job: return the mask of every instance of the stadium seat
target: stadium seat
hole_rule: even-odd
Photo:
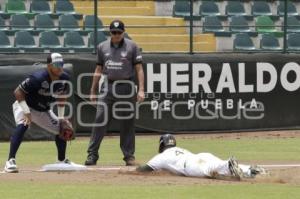
[[[173,17],[183,17],[190,16],[190,4],[189,0],[176,0],[175,3],[175,5],[173,7]]]
[[[88,15],[86,16],[85,17],[84,23],[83,25],[85,30],[93,30],[94,28],[94,16],[92,15]],[[99,29],[103,28],[103,24],[101,20],[98,18],[97,19],[97,23],[98,29],[101,28]]]
[[[98,31],[97,34],[97,45],[106,40],[106,37],[104,33],[100,31]],[[88,46],[92,48],[94,48],[94,32],[90,32],[92,33],[89,33],[88,40]]]
[[[220,12],[217,4],[213,1],[202,1],[202,4],[200,5],[199,14],[203,16],[220,15]]]
[[[64,1],[58,0],[60,1],[56,1],[56,3],[54,7],[54,9],[55,13],[64,14],[74,14],[76,13],[74,9],[74,7],[72,3],[68,1]]]
[[[48,14],[52,13],[48,2],[47,1],[43,1],[39,0],[40,1],[33,1],[30,6],[30,12],[33,13],[44,14]]]
[[[287,19],[287,32],[300,32],[300,23],[298,19],[294,16],[289,16]],[[284,29],[284,28],[283,26],[283,31]],[[283,24],[284,25],[284,21]]]
[[[15,38],[15,47],[22,48],[35,48],[37,47],[34,39],[32,35],[27,31],[20,31],[16,33]]]
[[[253,42],[250,37],[247,33],[241,33],[237,34],[233,42],[233,47],[235,51],[251,51],[255,50],[255,46],[254,46]]]
[[[288,13],[288,15],[298,15],[298,14],[297,10],[295,6],[292,2],[288,1],[287,7]],[[278,6],[278,10],[277,8],[278,15],[282,16],[284,15],[285,7],[285,2],[281,1],[280,0],[280,4]]]
[[[10,23],[12,31],[13,30],[33,30],[33,27],[31,27],[30,23],[27,17],[23,14],[15,14],[17,15],[12,15]]]
[[[260,42],[260,48],[263,50],[282,50],[282,48],[281,48],[278,40],[275,36],[274,34],[263,34],[261,39]]]
[[[265,15],[272,15],[271,9],[269,5],[266,1],[254,1],[253,3],[252,10],[252,14],[256,16]]]
[[[224,29],[221,22],[218,18],[217,16],[206,16],[203,23],[203,31],[206,32],[223,32],[224,30]]]
[[[11,48],[12,46],[8,37],[5,33],[6,32],[0,31],[0,48]]]
[[[84,41],[80,34],[77,32],[71,31],[73,32],[69,32],[65,33],[64,38],[64,47],[71,48],[85,48],[86,46],[85,47]]]
[[[40,15],[36,15],[34,23],[36,31],[37,30],[57,30],[57,28],[56,28],[52,19],[50,16],[51,15],[45,14],[38,14]]]
[[[59,18],[59,26],[60,30],[80,30],[78,23],[78,22],[73,15],[61,15]]]
[[[5,21],[0,15],[0,30],[7,30],[10,29],[6,26]]]
[[[268,16],[259,16],[258,18],[257,16],[256,23],[256,28],[257,32],[262,33],[264,33],[277,32],[276,28],[272,19]]]
[[[240,1],[228,1],[228,3],[225,10],[226,11],[226,15],[232,16],[239,15],[246,15],[246,13],[245,9],[243,5]]]
[[[19,0],[14,0],[12,1],[8,1],[6,4],[5,11],[8,13],[27,13],[25,3],[23,1]]]
[[[292,34],[288,34],[287,42],[287,46],[288,50],[295,50],[299,51],[300,49],[300,34],[298,33],[290,33]]]
[[[230,31],[235,32],[250,32],[251,30],[246,19],[242,16],[232,16],[231,18],[230,27]]]
[[[60,43],[59,39],[55,33],[51,31],[45,31],[47,32],[42,32],[40,35],[39,42],[39,46],[43,48],[60,48],[63,46]]]

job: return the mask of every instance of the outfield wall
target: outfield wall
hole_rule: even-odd
[[[300,57],[295,54],[286,55],[280,54],[231,54],[215,55],[211,54],[191,55],[161,54],[146,54],[144,66],[146,82],[145,86],[146,92],[146,103],[138,105],[137,119],[136,124],[138,130],[146,132],[153,131],[159,131],[178,132],[182,131],[191,132],[199,131],[203,132],[214,131],[232,131],[272,129],[294,129],[300,127],[300,110],[299,106],[300,98]],[[37,62],[43,62],[46,58],[46,54],[38,55],[0,55],[0,93],[1,97],[0,110],[0,139],[7,139],[14,126],[14,121],[10,105],[14,102],[13,91],[18,84],[32,71],[45,66],[37,65],[31,66]],[[67,68],[71,74],[74,87],[74,91],[70,100],[74,113],[72,119],[77,133],[89,135],[90,129],[85,123],[93,123],[95,108],[90,105],[81,106],[89,100],[86,95],[90,93],[91,77],[82,74],[94,72],[95,62],[95,55],[85,54],[78,55],[65,55],[65,62],[70,64]],[[37,127],[33,126],[27,135],[27,139],[51,139],[52,136]],[[112,120],[109,131],[118,131],[118,123]],[[78,124],[80,119],[85,124]]]

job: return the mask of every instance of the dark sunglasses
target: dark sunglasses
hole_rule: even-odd
[[[111,31],[111,34],[114,35],[120,35],[124,32],[118,31]]]

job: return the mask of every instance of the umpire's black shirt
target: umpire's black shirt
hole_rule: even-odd
[[[135,65],[142,62],[142,56],[140,51],[137,45],[131,40],[125,38],[117,45],[113,44],[110,39],[99,44],[97,51],[97,65],[102,65],[102,73],[107,76],[108,80],[126,80],[133,79],[135,74]]]

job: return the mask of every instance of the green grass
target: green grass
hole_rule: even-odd
[[[0,182],[0,192],[1,198],[10,199],[20,198],[25,199],[39,198],[46,199],[60,199],[64,198],[75,199],[97,199],[101,198],[106,199],[117,199],[121,198],[138,199],[154,199],[158,198],[169,199],[210,199],[214,198],[227,199],[262,199],[298,199],[300,196],[300,190],[298,186],[276,185],[261,184],[247,185],[212,185],[172,186],[160,186],[156,185],[152,186],[121,186],[95,185],[66,185],[62,186],[58,184],[45,184],[23,183],[8,183]]]
[[[137,198],[150,199],[163,198],[181,198],[188,199],[193,198],[208,199],[212,198],[233,199],[254,199],[258,198],[271,199],[295,199],[300,198],[300,186],[283,184],[247,184],[243,183],[239,184],[195,185],[190,186],[176,185],[167,185],[163,186],[159,185],[146,186],[128,185],[89,184],[85,184],[77,183],[68,185],[64,183],[44,182],[34,181],[26,183],[18,182],[3,182],[0,174],[0,199],[18,198],[27,199],[37,198],[46,199],[64,198],[73,199],[93,199],[128,198],[132,199]],[[231,154],[242,160],[256,160],[260,161],[267,160],[282,161],[286,160],[293,161],[300,161],[300,138],[295,138],[277,139],[279,138],[268,139],[264,138],[260,139],[249,138],[235,139],[186,139],[178,138],[177,142],[179,146],[186,148],[196,153],[201,152],[211,152],[222,158],[227,158]],[[56,161],[56,150],[54,142],[24,142],[21,147],[18,156],[18,165],[21,167],[26,165],[39,166]],[[123,165],[122,154],[119,145],[119,137],[105,139],[101,148],[101,158],[99,164],[106,165],[116,164]],[[138,161],[142,163],[148,160],[157,153],[158,147],[158,136],[152,137],[137,137],[136,142],[136,156]],[[71,143],[68,148],[68,156],[73,161],[79,163],[83,163],[86,157],[86,150],[88,143],[87,139],[80,139]],[[0,160],[4,165],[9,147],[9,143],[0,143]]]

